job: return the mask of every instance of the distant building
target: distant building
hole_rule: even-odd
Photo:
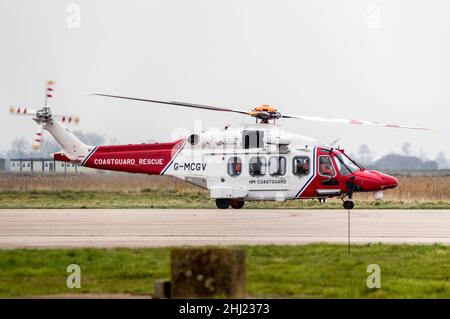
[[[38,173],[36,174],[48,173],[76,174],[82,172],[90,172],[90,170],[87,170],[79,166],[79,164],[67,162],[56,161],[52,159],[40,158],[16,158],[10,160],[10,171],[17,173],[31,173],[29,174]]]

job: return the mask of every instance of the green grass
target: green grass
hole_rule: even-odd
[[[145,189],[141,191],[73,191],[69,190],[59,191],[0,191],[0,208],[216,208],[213,200],[209,198],[208,193],[201,191],[189,191],[173,189],[169,190],[153,190]],[[450,209],[450,201],[432,201],[428,202],[418,201],[411,202],[393,201],[363,201],[355,200],[355,207],[363,209]],[[287,208],[300,209],[304,208],[325,209],[342,209],[341,200],[331,200],[325,203],[320,203],[316,200],[292,200],[284,202],[274,202],[270,201],[260,202],[247,202],[244,208]]]
[[[249,297],[328,298],[450,298],[450,247],[441,245],[378,245],[352,246],[352,255],[347,255],[347,245],[314,244],[301,246],[270,246],[242,247],[246,252],[246,289]],[[0,250],[0,297],[8,297],[76,293],[115,293],[152,294],[154,279],[169,278],[170,248],[156,248],[154,249],[71,249],[37,250],[28,249],[12,250]],[[66,266],[73,263],[81,265],[82,289],[67,289],[66,284]],[[381,268],[381,289],[368,289],[366,285],[367,269],[368,264],[378,264]]]

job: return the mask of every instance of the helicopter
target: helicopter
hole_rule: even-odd
[[[122,100],[144,102],[221,112],[229,112],[249,116],[255,119],[255,123],[233,126],[226,126],[221,129],[210,129],[194,133],[172,142],[117,145],[86,145],[65,127],[64,123],[79,123],[79,117],[54,114],[47,102],[53,97],[54,81],[48,81],[47,86],[45,104],[40,110],[10,107],[11,114],[30,115],[39,126],[32,148],[39,149],[42,139],[42,129],[47,130],[61,146],[62,150],[53,154],[54,160],[77,163],[82,166],[96,169],[166,176],[172,176],[207,190],[219,209],[241,209],[247,201],[282,201],[298,199],[317,199],[321,201],[334,197],[341,198],[344,208],[349,210],[354,207],[353,194],[359,192],[373,192],[375,199],[382,200],[384,191],[397,187],[398,181],[395,177],[376,171],[366,169],[355,161],[342,149],[331,144],[323,144],[312,138],[287,132],[276,121],[283,119],[290,119],[405,129],[429,130],[423,127],[397,125],[368,121],[285,114],[268,105],[261,105],[248,111],[240,109],[182,102],[154,100],[96,93],[91,95]]]

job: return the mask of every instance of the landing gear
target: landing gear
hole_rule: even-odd
[[[343,201],[343,205],[344,209],[350,210],[353,209],[354,205],[352,198],[353,193],[349,192],[349,193],[343,195],[341,198]],[[349,198],[347,200],[343,200],[347,197]]]
[[[228,199],[227,199],[220,198],[216,199],[216,204],[217,208],[222,209],[226,209],[230,207],[231,201],[232,200]]]
[[[343,203],[344,210],[345,209],[349,210],[353,209],[354,205],[354,202],[351,200],[345,200]]]
[[[241,209],[243,207],[245,202],[242,200],[237,200],[233,199],[230,204],[233,209]]]

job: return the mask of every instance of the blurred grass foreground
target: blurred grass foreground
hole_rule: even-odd
[[[246,254],[246,296],[252,298],[450,298],[450,247],[442,245],[353,245],[349,256],[346,245],[313,244],[297,246],[242,246]],[[170,278],[170,248],[118,249],[34,249],[0,250],[0,297],[65,296],[75,297],[85,294],[122,297],[144,296],[149,297],[154,293],[154,280],[159,279]],[[67,276],[66,267],[71,264],[78,264],[81,270],[81,289],[69,289],[66,285]],[[380,288],[368,287],[367,278],[371,275],[367,266],[377,264],[380,270]]]

